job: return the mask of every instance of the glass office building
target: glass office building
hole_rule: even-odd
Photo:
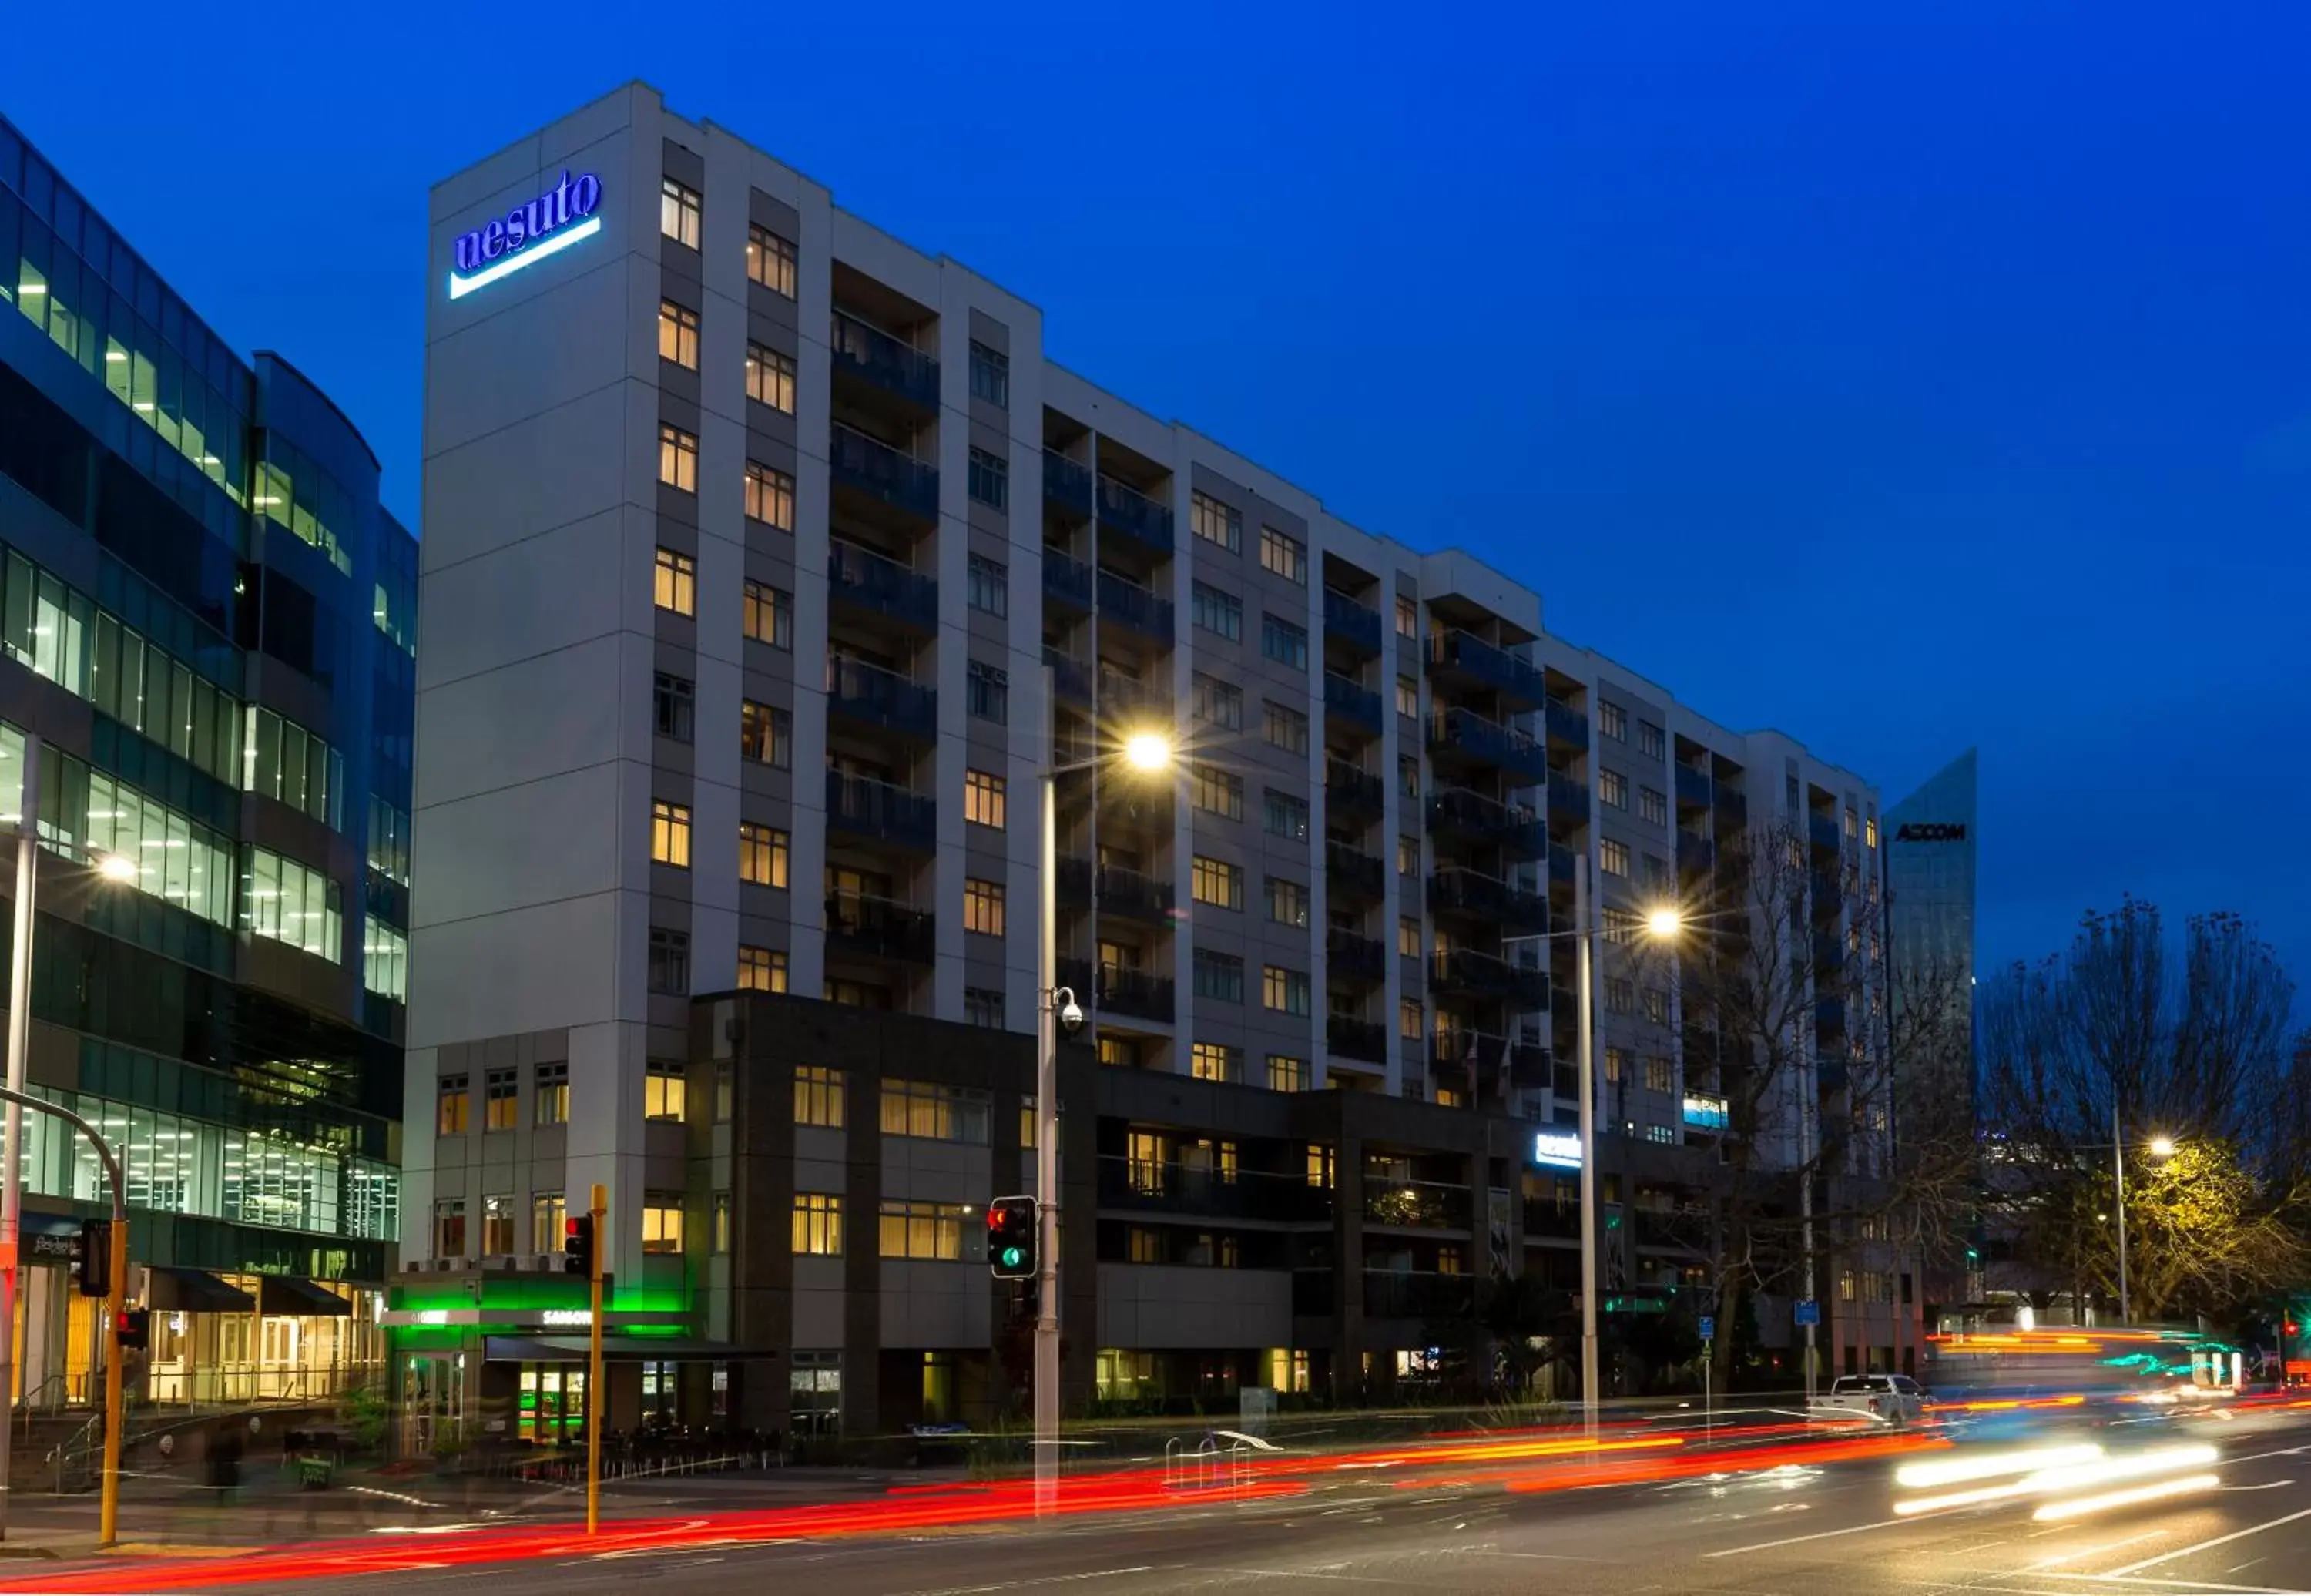
[[[398,1125],[408,920],[416,543],[379,504],[378,461],[336,405],[278,355],[237,356],[9,124],[0,119],[0,816],[19,826],[30,756],[40,843],[28,1076],[31,1089],[94,1121],[126,1161],[135,1294],[155,1313],[146,1387],[154,1400],[315,1397],[362,1379],[382,1353],[376,1316],[399,1231]],[[59,1119],[26,1115],[18,1394],[32,1406],[86,1400],[100,1346],[97,1317],[69,1287],[67,1237],[109,1203],[96,1156]]]

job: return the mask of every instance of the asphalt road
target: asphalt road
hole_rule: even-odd
[[[990,1596],[1083,1589],[1123,1594],[1253,1589],[1265,1592],[1533,1592],[1566,1596],[1664,1591],[1682,1596],[1935,1596],[1963,1592],[2040,1596],[2145,1596],[2162,1592],[2215,1595],[2311,1589],[2311,1423],[2292,1413],[2159,1423],[2109,1442],[2115,1448],[2211,1442],[2220,1446],[2219,1489],[2170,1504],[2121,1508],[2070,1523],[2034,1522],[2028,1506],[2000,1505],[1897,1517],[1894,1457],[1661,1483],[1537,1492],[1509,1487],[1548,1476],[1546,1465],[1449,1485],[1407,1483],[1381,1473],[1319,1485],[1287,1500],[1230,1501],[1227,1494],[1042,1528],[1016,1524],[903,1535],[657,1547],[590,1554],[575,1546],[517,1564],[427,1567],[421,1540],[394,1571],[348,1578],[327,1564],[309,1567],[296,1589],[328,1592],[597,1592],[633,1585],[653,1592],[761,1589],[803,1596]],[[234,1581],[234,1565],[186,1565],[181,1588]],[[2045,1430],[1999,1443],[2062,1438]],[[83,1588],[60,1570],[51,1589]]]

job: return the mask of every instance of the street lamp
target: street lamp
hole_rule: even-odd
[[[2118,1097],[2115,1089],[2113,1108],[2115,1205],[2116,1214],[2121,1324],[2131,1323],[2131,1299],[2129,1285],[2128,1233],[2125,1206],[2124,1160],[2124,1138],[2120,1121]],[[2163,1134],[2151,1137],[2146,1147],[2151,1156],[2162,1160],[2174,1156],[2179,1148],[2173,1138]]]
[[[1040,910],[1036,1123],[1036,1191],[1039,1211],[1037,1306],[1033,1341],[1033,1406],[1035,1498],[1039,1516],[1055,1512],[1059,1456],[1060,1340],[1057,1286],[1057,1249],[1060,1199],[1057,1166],[1057,1028],[1061,1019],[1057,977],[1057,782],[1060,776],[1094,768],[1105,762],[1100,757],[1056,763],[1056,672],[1047,663],[1043,672],[1045,715],[1042,766],[1042,890]],[[1121,738],[1122,759],[1134,770],[1152,773],[1168,770],[1175,755],[1170,731],[1149,728],[1135,731]],[[1069,1030],[1082,1024],[1078,994],[1069,994]]]

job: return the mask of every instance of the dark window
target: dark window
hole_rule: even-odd
[[[655,926],[650,929],[648,949],[648,987],[651,992],[680,996],[688,996],[690,985],[689,937],[684,933]]]
[[[659,736],[685,743],[693,741],[694,690],[693,682],[665,673],[658,673],[655,679],[656,732]]]

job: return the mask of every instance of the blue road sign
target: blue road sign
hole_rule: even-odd
[[[1813,1299],[1801,1299],[1794,1304],[1794,1323],[1799,1327],[1818,1326],[1820,1320],[1819,1303]]]
[[[1698,1321],[1699,1337],[1705,1341],[1714,1340],[1714,1337],[1715,1321],[1714,1316],[1702,1316]]]

